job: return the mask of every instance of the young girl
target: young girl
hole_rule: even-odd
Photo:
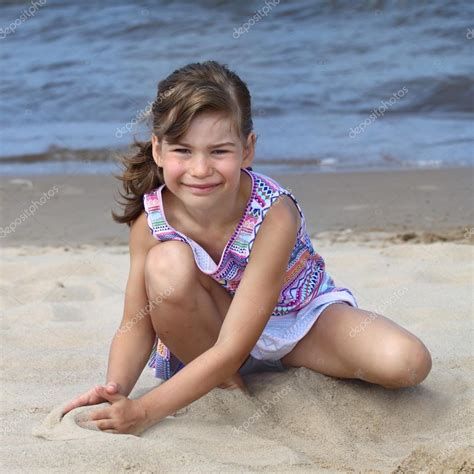
[[[125,169],[122,177],[126,203],[123,216],[112,215],[116,221],[130,226],[130,272],[125,295],[123,319],[111,345],[106,386],[99,385],[73,400],[63,409],[65,413],[78,406],[109,402],[111,406],[91,412],[90,419],[104,432],[138,434],[217,387],[246,389],[242,376],[253,372],[285,370],[290,367],[304,367],[332,377],[359,379],[391,388],[413,386],[425,379],[431,368],[430,352],[416,336],[380,314],[360,309],[351,290],[337,286],[326,271],[323,258],[314,250],[306,228],[303,212],[294,195],[270,177],[252,170],[256,140],[252,122],[250,94],[245,83],[225,66],[213,61],[186,65],[160,82],[152,109],[153,127],[150,142],[135,142],[139,152],[124,159]],[[164,382],[138,399],[127,398],[147,363]]]

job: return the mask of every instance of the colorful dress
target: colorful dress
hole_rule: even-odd
[[[297,343],[310,329],[324,308],[330,304],[343,301],[355,307],[358,306],[355,298],[349,289],[335,286],[334,281],[325,270],[325,261],[314,249],[306,228],[306,224],[303,212],[298,202],[292,193],[270,177],[248,169],[241,169],[252,179],[252,191],[243,214],[233,234],[226,245],[218,265],[197,242],[170,226],[166,219],[162,198],[162,190],[165,184],[142,196],[148,224],[153,236],[160,241],[177,240],[189,244],[193,252],[196,264],[201,271],[215,280],[233,297],[237,289],[249,259],[250,253],[258,231],[268,210],[283,195],[288,195],[295,203],[302,218],[296,241],[287,266],[286,276],[275,308],[259,339],[250,354],[257,359],[266,360],[277,360],[290,352]],[[184,366],[169,350],[157,336],[148,366],[155,369],[155,376],[167,380]]]

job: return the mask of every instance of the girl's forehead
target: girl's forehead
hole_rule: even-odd
[[[219,114],[204,114],[204,113],[195,117],[191,122],[187,130],[177,142],[196,143],[212,143],[234,141],[234,142],[238,140],[238,134],[236,133],[234,123],[230,117]]]
[[[233,133],[233,122],[229,116],[221,113],[202,113],[193,118],[187,131],[187,133],[191,133],[194,131],[198,132],[198,129],[205,128],[210,132],[219,133]]]

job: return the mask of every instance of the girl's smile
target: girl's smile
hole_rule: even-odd
[[[194,186],[186,185],[185,186],[189,187],[193,194],[202,195],[208,194],[214,191],[220,184],[216,184],[218,185],[203,186],[205,185]]]

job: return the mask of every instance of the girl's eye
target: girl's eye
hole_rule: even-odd
[[[182,149],[177,149],[173,150],[174,152],[181,153],[188,153],[192,152],[188,149],[186,149],[180,148]],[[228,153],[228,150],[214,150],[213,153],[221,155],[221,154]]]

